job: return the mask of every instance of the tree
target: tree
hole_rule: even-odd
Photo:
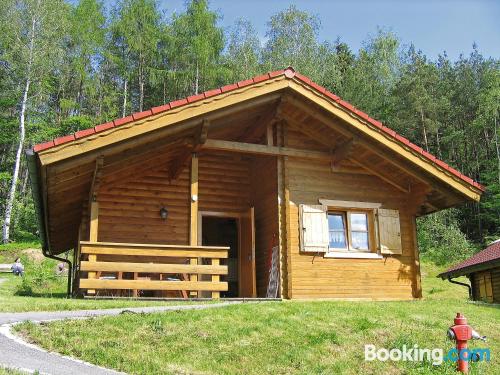
[[[87,95],[91,96],[95,91],[92,87],[86,88],[95,79],[95,75],[98,70],[105,39],[105,18],[103,12],[103,3],[96,0],[81,0],[76,7],[72,10],[70,28],[70,47],[68,55],[70,56],[71,60],[70,68],[76,85],[76,114],[80,113],[83,106],[83,101],[85,97],[85,90]],[[94,100],[91,105],[97,103]]]
[[[193,0],[187,3],[187,8],[185,13],[173,16],[171,29],[172,35],[170,50],[170,59],[174,73],[174,80],[174,84],[181,83],[180,94],[188,95],[195,94],[213,87],[218,80],[220,69],[219,63],[224,45],[224,37],[223,30],[217,26],[218,15],[209,9],[207,0]]]
[[[383,30],[378,30],[377,34],[369,38],[365,43],[353,65],[346,76],[343,87],[343,95],[345,99],[367,113],[383,122],[390,123],[393,113],[393,97],[391,93],[395,86],[400,76],[401,62],[399,54],[399,42],[394,34]]]
[[[62,45],[60,36],[64,34],[66,23],[68,6],[61,0],[24,0],[22,1],[9,1],[4,5],[2,10],[9,20],[5,27],[7,42],[3,58],[8,68],[8,73],[12,75],[18,90],[19,100],[18,109],[19,127],[17,145],[13,170],[10,189],[6,204],[3,227],[3,243],[9,242],[10,237],[10,230],[12,215],[12,210],[15,200],[22,153],[26,134],[26,120],[32,87],[41,85],[53,71],[57,67],[62,49]]]
[[[306,75],[313,76],[318,67],[315,63],[318,56],[318,44],[317,40],[320,24],[319,18],[298,9],[293,5],[285,10],[273,15],[268,23],[268,29],[265,35],[268,39],[263,52],[263,58],[266,69],[271,70],[282,69],[291,66]]]
[[[416,51],[411,45],[407,53],[408,57],[408,61],[401,69],[401,76],[394,88],[394,95],[397,99],[399,107],[397,110],[397,120],[393,120],[396,130],[412,138],[418,138],[422,140],[423,147],[427,152],[431,151],[430,146],[429,133],[436,135],[436,146],[439,155],[439,123],[438,119],[439,113],[439,101],[436,84],[439,79],[437,69],[435,65],[427,62],[426,58],[420,51]],[[420,131],[421,136],[417,136],[416,131]],[[415,132],[410,135],[410,131]]]
[[[149,70],[151,69],[160,38],[160,25],[161,17],[155,0],[124,0],[117,5],[114,14],[113,24],[112,26],[115,40],[121,53],[115,57],[122,58],[122,64],[127,67],[131,65],[135,71],[138,85],[138,94],[137,107],[138,111],[143,111],[145,91],[145,86],[147,82]],[[124,103],[123,108],[126,109],[126,101],[128,77],[125,77],[124,84]]]
[[[260,42],[256,31],[252,24],[247,20],[242,19],[238,19],[229,34],[229,38],[226,56],[226,63],[229,73],[229,81],[234,82],[257,75],[260,69],[259,65],[261,50]]]

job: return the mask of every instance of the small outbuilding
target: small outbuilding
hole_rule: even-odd
[[[37,145],[26,153],[45,255],[53,257],[74,248],[74,257],[70,273],[74,293],[90,296],[101,295],[159,297],[251,297],[370,299],[409,299],[421,297],[420,274],[415,220],[419,216],[480,199],[483,187],[306,77],[288,68],[188,97]]]
[[[466,276],[470,281],[470,285],[464,284],[469,287],[469,293],[471,298],[476,301],[482,301],[492,303],[500,303],[500,239],[490,244],[487,248],[444,272],[439,275],[442,279],[447,279],[452,282],[458,283],[452,279],[462,276]]]

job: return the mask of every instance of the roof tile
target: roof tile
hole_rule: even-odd
[[[269,79],[270,77],[269,73],[265,73],[267,74],[260,75],[253,78],[253,82],[256,83],[264,81]]]
[[[56,138],[55,140],[54,138],[54,144],[55,146],[59,145],[75,140],[75,138],[74,134],[69,134],[71,135],[68,135]]]
[[[133,117],[130,115],[128,116],[114,120],[113,122],[115,127],[117,127],[133,121]]]
[[[238,88],[238,85],[236,84],[229,84],[231,85],[227,85],[220,88],[222,93],[234,90],[234,89]]]
[[[74,135],[75,135],[75,139],[77,139],[85,137],[91,135],[95,133],[95,129],[93,128],[87,128],[89,129],[84,129],[76,132]]]
[[[201,94],[195,95],[194,95],[187,97],[187,101],[190,103],[195,102],[201,100],[205,98],[205,96],[202,92]]]
[[[349,103],[341,99],[340,101],[339,99],[339,104],[348,109],[349,109],[349,110],[354,112],[355,108]]]
[[[187,99],[183,98],[183,99],[176,100],[169,103],[171,109],[177,107],[184,105],[188,103]]]
[[[35,151],[33,152],[38,152],[54,147],[54,141],[52,140],[46,142],[34,145],[33,150]]]
[[[341,100],[340,97],[339,97],[336,95],[327,90],[326,89],[325,94],[326,96],[333,100],[339,102],[337,101]]]
[[[274,72],[269,72],[269,77],[272,78],[279,76],[284,74],[284,70],[282,69],[283,70],[272,71]]]
[[[145,111],[139,112],[132,114],[133,120],[138,120],[152,115],[152,111],[151,110],[147,110]]]
[[[240,87],[244,87],[250,85],[254,83],[253,80],[254,79],[246,79],[248,80],[244,80],[237,83],[237,86]]]
[[[309,85],[318,91],[323,94],[327,91],[324,87],[319,85],[312,81],[311,81]]]
[[[205,92],[204,93],[205,98],[208,98],[217,95],[221,93],[221,89],[220,88],[216,88],[218,89],[209,90]]]
[[[94,128],[96,133],[99,132],[107,130],[114,127],[114,123],[112,122],[107,122],[107,123],[96,125]]]
[[[170,104],[168,103],[160,106],[154,107],[151,110],[153,115],[156,114],[170,110]]]
[[[296,73],[294,69],[290,66],[285,69],[284,73],[287,78],[292,78],[294,77]]]

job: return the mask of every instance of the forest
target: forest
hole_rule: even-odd
[[[37,241],[37,224],[23,151],[34,144],[190,95],[270,71],[292,66],[297,70],[487,187],[481,201],[419,219],[419,244],[422,253],[438,263],[444,263],[465,257],[500,236],[500,140],[499,136],[500,92],[500,62],[498,58],[484,56],[476,45],[453,61],[444,52],[435,59],[430,59],[410,41],[401,41],[395,32],[385,29],[374,30],[357,52],[335,35],[329,40],[319,40],[321,25],[317,16],[290,5],[269,18],[264,40],[260,38],[253,24],[242,18],[229,28],[220,27],[222,15],[206,0],[188,0],[182,12],[167,15],[157,0],[121,0],[108,7],[101,0],[82,0],[70,3],[62,0],[3,0],[0,12],[0,218],[3,242],[22,241]]]

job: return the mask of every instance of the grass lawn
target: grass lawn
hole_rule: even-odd
[[[45,293],[28,296],[24,296],[16,295],[16,291],[21,283],[22,279],[9,274],[0,274],[0,278],[8,279],[0,284],[0,312],[48,311],[67,310],[96,309],[126,307],[159,306],[176,304],[179,302],[161,301],[116,300],[71,299],[66,297],[65,291],[66,279],[62,277],[61,286]],[[197,302],[201,304],[207,302]]]
[[[0,375],[22,375],[26,373],[24,373],[16,370],[0,367]]]
[[[26,275],[24,279],[20,277],[16,277],[10,273],[0,273],[0,279],[4,280],[0,285],[0,312],[45,311],[91,309],[129,307],[154,306],[175,304],[177,302],[153,301],[113,300],[96,300],[70,299],[66,297],[67,276],[55,276],[56,261],[45,258],[41,254],[41,250],[37,250],[38,244],[34,243],[12,243],[5,245],[0,245],[0,263],[11,264],[18,255],[25,266]]]
[[[446,352],[454,346],[446,337],[447,328],[452,324],[454,315],[458,311],[463,312],[478,331],[489,338],[488,343],[474,342],[471,347],[491,348],[491,361],[472,364],[472,374],[500,374],[500,307],[466,302],[466,288],[436,279],[437,268],[427,265],[423,270],[424,300],[409,302],[335,302],[331,301],[246,303],[213,310],[138,315],[132,314],[86,320],[56,322],[40,325],[25,323],[15,328],[30,340],[48,349],[77,357],[93,363],[135,374],[174,374],[197,373],[224,374],[261,374],[265,373],[290,374],[371,374],[454,374],[455,363],[446,362],[439,366],[432,366],[429,362],[364,362],[364,345],[369,343],[388,348],[412,347],[415,343],[421,348],[442,348]]]

